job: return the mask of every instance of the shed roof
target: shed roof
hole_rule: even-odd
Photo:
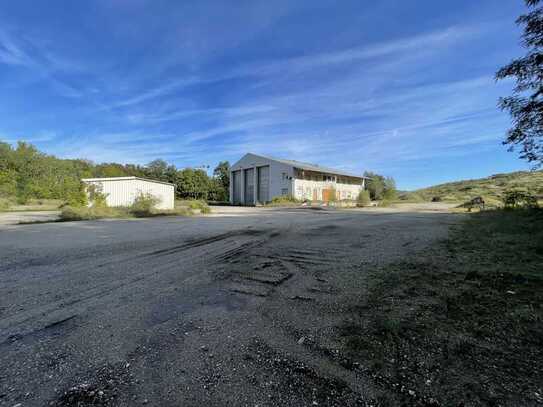
[[[112,181],[133,180],[138,179],[136,180],[140,180],[148,182],[159,183],[168,185],[176,187],[175,186],[174,184],[158,180],[144,178],[140,177],[132,176],[126,176],[124,177],[113,177],[91,178],[83,178],[82,181],[85,182],[93,182]]]
[[[350,173],[345,171],[323,166],[317,164],[307,163],[295,160],[280,159],[251,153],[253,155],[261,157],[267,159],[279,162],[290,166],[304,170],[319,172],[336,175],[346,176],[351,177],[363,179],[370,179],[363,176]]]

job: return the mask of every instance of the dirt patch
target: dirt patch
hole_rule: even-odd
[[[60,215],[60,211],[30,211],[10,212],[6,212],[0,213],[0,227],[4,226],[21,224],[22,223],[47,222],[58,220]]]

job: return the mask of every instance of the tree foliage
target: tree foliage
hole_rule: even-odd
[[[526,5],[532,9],[529,13],[520,16],[517,20],[517,24],[524,26],[524,31],[522,35],[522,44],[528,51],[526,56],[516,59],[498,71],[495,79],[515,78],[516,82],[512,96],[501,98],[499,102],[501,109],[509,112],[512,117],[513,126],[508,132],[504,144],[510,144],[510,151],[517,145],[521,147],[520,157],[535,164],[535,167],[540,167],[543,163],[543,7],[539,7],[540,0],[526,0]]]
[[[366,182],[366,188],[369,192],[371,200],[392,200],[396,199],[397,195],[396,185],[394,179],[391,177],[385,177],[382,175],[367,171],[364,174],[364,176],[370,178]]]
[[[180,197],[192,199],[203,199],[207,201],[210,190],[211,184],[210,180],[205,171],[198,169],[187,168],[177,172],[177,192]]]
[[[215,170],[213,177],[209,177],[205,171],[191,168],[179,169],[163,160],[157,159],[144,166],[130,164],[108,163],[95,164],[88,160],[76,159],[60,159],[43,153],[30,144],[21,141],[14,147],[7,143],[0,142],[0,198],[9,198],[24,203],[31,199],[53,199],[62,200],[71,206],[81,206],[87,203],[85,190],[81,182],[81,178],[102,177],[135,176],[159,180],[175,184],[177,196],[184,199],[223,200],[228,199],[229,173],[229,162],[221,162]]]
[[[386,177],[384,181],[383,194],[383,199],[388,200],[393,200],[397,198],[397,192],[395,180],[391,177]]]
[[[361,190],[357,198],[357,205],[362,207],[370,205],[371,203],[370,195],[368,190]]]
[[[513,190],[505,192],[503,199],[504,206],[506,209],[527,208],[537,208],[538,206],[537,197],[533,195],[526,191],[520,190]]]
[[[219,201],[227,201],[229,196],[230,178],[230,165],[228,161],[223,161],[218,164],[213,173],[213,177],[216,183],[215,189],[216,193],[214,200]]]
[[[363,175],[368,178],[366,181],[366,187],[369,192],[371,200],[377,200],[382,199],[384,188],[384,184],[385,178],[378,174],[372,172],[366,171]]]

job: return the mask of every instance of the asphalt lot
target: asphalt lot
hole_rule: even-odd
[[[0,231],[0,405],[12,406],[119,405],[193,406],[256,405],[364,405],[374,394],[369,380],[303,344],[307,340],[325,342],[341,316],[341,310],[352,296],[364,295],[364,269],[414,254],[446,236],[450,225],[457,223],[460,215],[437,213],[294,209],[257,209],[191,218],[174,217],[130,220],[55,223],[9,226]]]

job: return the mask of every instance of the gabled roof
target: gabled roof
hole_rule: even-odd
[[[302,162],[295,160],[280,159],[262,155],[258,154],[250,153],[250,154],[270,160],[282,163],[286,165],[294,167],[299,169],[337,175],[352,177],[357,178],[363,178],[367,179],[369,178],[360,175],[356,175],[345,171],[323,166],[316,164]]]
[[[114,177],[92,178],[85,178],[81,179],[81,181],[86,182],[95,182],[112,181],[133,180],[140,180],[148,182],[159,183],[174,186],[176,185],[170,183],[158,180],[144,178],[133,176],[124,176],[122,177]]]

